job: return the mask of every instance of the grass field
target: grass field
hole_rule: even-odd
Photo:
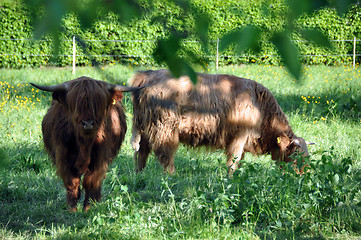
[[[310,172],[301,176],[296,175],[288,164],[281,169],[267,156],[255,157],[247,154],[242,166],[232,179],[228,178],[225,157],[221,151],[210,152],[203,149],[194,150],[182,147],[178,150],[175,163],[177,169],[175,175],[166,175],[152,154],[145,171],[137,175],[133,171],[132,153],[129,130],[119,155],[111,166],[104,182],[102,201],[86,212],[69,213],[66,209],[65,189],[43,149],[42,136],[40,128],[42,119],[51,101],[51,95],[32,88],[28,83],[55,84],[83,75],[119,83],[126,83],[134,69],[120,66],[108,66],[98,69],[90,68],[78,68],[75,76],[71,74],[71,68],[47,68],[16,70],[0,69],[0,239],[361,239],[361,77],[360,68],[313,66],[304,66],[304,80],[295,83],[281,67],[251,65],[222,67],[218,72],[232,74],[259,81],[272,91],[288,118],[295,133],[316,144],[310,147]],[[130,130],[132,114],[129,94],[125,94],[124,102]]]

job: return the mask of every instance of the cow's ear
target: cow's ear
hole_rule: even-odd
[[[111,101],[113,102],[110,102],[114,105],[117,102],[122,100],[123,99],[123,95],[122,91],[118,90],[113,90],[112,93],[112,97]]]
[[[279,136],[278,135],[276,142],[277,140],[277,144],[283,152],[284,151],[285,151],[290,144],[291,142],[290,138],[284,134],[283,134]]]
[[[66,91],[54,91],[52,95],[53,99],[58,101],[59,103],[64,104],[66,103]]]

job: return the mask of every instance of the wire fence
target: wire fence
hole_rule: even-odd
[[[46,53],[0,53],[1,55],[6,56],[38,57],[73,57],[73,72],[75,72],[77,58],[82,57],[86,57],[95,58],[100,57],[123,58],[151,58],[154,56],[150,54],[87,54],[83,52],[78,50],[77,45],[78,40],[75,36],[71,39],[66,39],[61,41],[72,43],[72,54],[57,54],[57,55]],[[356,47],[358,42],[361,42],[361,39],[353,38],[355,39],[329,40],[332,42],[347,42],[352,44],[352,53],[336,54],[300,54],[299,57],[352,57],[353,68],[356,64],[356,57],[361,57],[361,54]],[[225,54],[221,54],[219,50],[219,39],[214,40],[210,40],[209,43],[215,45],[215,49],[214,54],[202,55],[197,56],[214,60],[216,64],[216,68],[218,68],[220,58],[236,58],[249,57],[249,54],[237,54],[233,55]],[[104,43],[108,42],[117,43],[126,43],[149,44],[156,46],[157,40],[148,39],[142,40],[131,40],[121,39],[117,40],[101,39],[82,39],[80,40],[82,43],[91,42],[100,42]],[[33,39],[10,39],[2,38],[0,41],[37,42],[47,42],[52,43],[52,40],[44,39],[35,40]],[[181,44],[197,44],[201,45],[201,41],[191,40],[184,40]],[[275,57],[279,55],[255,55],[252,57],[258,58],[262,58]],[[295,43],[300,42],[308,42],[303,40],[294,40]]]

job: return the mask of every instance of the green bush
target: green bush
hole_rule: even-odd
[[[2,0],[0,7],[0,53],[0,67],[14,67],[19,68],[29,66],[33,66],[46,65],[49,59],[49,55],[51,54],[51,43],[50,39],[39,41],[32,40],[32,29],[28,18],[27,17],[27,11],[21,3],[21,1]]]
[[[45,36],[43,41],[27,39],[33,39],[32,26],[28,10],[21,0],[2,0],[0,4],[0,67],[8,68],[13,67],[17,68],[46,65],[67,66],[72,64],[72,37],[77,35],[77,65],[84,66],[98,64],[107,64],[116,62],[140,65],[154,65],[155,61],[152,57],[157,40],[168,36],[170,32],[177,32],[181,34],[186,34],[184,51],[191,51],[197,56],[202,56],[211,61],[215,61],[216,49],[216,40],[228,32],[252,24],[260,28],[262,32],[259,52],[237,52],[235,46],[231,46],[224,51],[220,53],[220,65],[247,63],[261,63],[278,65],[280,60],[275,49],[269,40],[273,33],[281,31],[286,24],[285,14],[287,10],[284,0],[275,1],[271,4],[266,1],[246,1],[232,0],[224,2],[213,0],[208,1],[198,0],[191,1],[191,11],[186,11],[172,1],[153,1],[153,6],[143,5],[147,13],[137,19],[124,23],[113,13],[100,17],[90,28],[82,28],[75,14],[67,14],[63,21],[60,37],[60,48],[55,57],[50,57],[53,53],[53,43],[49,37]],[[361,11],[359,5],[354,5],[343,17],[339,16],[334,9],[321,9],[309,15],[302,16],[296,24],[300,28],[318,28],[331,40],[341,40],[357,38],[361,39]],[[352,57],[345,54],[352,54],[352,42],[332,41],[334,49],[330,50],[319,47],[312,43],[304,41],[301,36],[294,34],[294,39],[299,47],[301,55],[315,55],[302,57],[302,61],[307,64],[325,64],[329,65],[347,63],[351,63]],[[197,13],[208,17],[210,22],[208,35],[209,41],[208,51],[204,50],[196,37],[195,24]],[[357,48],[361,47],[359,42]]]

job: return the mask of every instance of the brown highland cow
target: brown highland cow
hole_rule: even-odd
[[[84,76],[77,79],[53,86],[40,86],[31,84],[40,90],[52,92],[53,99],[52,104],[44,118],[42,124],[43,137],[45,148],[51,158],[57,169],[57,173],[62,179],[67,192],[67,202],[69,210],[73,211],[77,211],[77,203],[81,194],[80,187],[81,177],[83,176],[83,187],[85,191],[84,208],[84,212],[89,209],[91,200],[95,201],[99,201],[101,197],[101,186],[109,165],[114,157],[116,156],[124,138],[127,128],[126,123],[126,119],[121,102],[123,96],[122,92],[140,90],[137,88],[132,88],[110,84],[105,82],[96,80]]]
[[[147,158],[152,149],[166,171],[173,173],[175,169],[174,164],[174,156],[179,144],[181,143],[195,147],[202,146],[225,150],[228,159],[227,164],[230,174],[237,169],[239,162],[243,157],[245,152],[250,152],[254,154],[271,154],[273,160],[289,162],[294,160],[289,157],[296,151],[308,157],[308,152],[305,140],[296,136],[293,132],[284,113],[269,90],[257,82],[230,75],[220,75],[198,74],[198,83],[194,86],[187,75],[176,79],[166,70],[137,72],[131,80],[131,86],[135,87],[148,86],[143,89],[132,94],[133,110],[132,146],[135,151],[134,157],[136,172],[141,171],[146,165]]]

